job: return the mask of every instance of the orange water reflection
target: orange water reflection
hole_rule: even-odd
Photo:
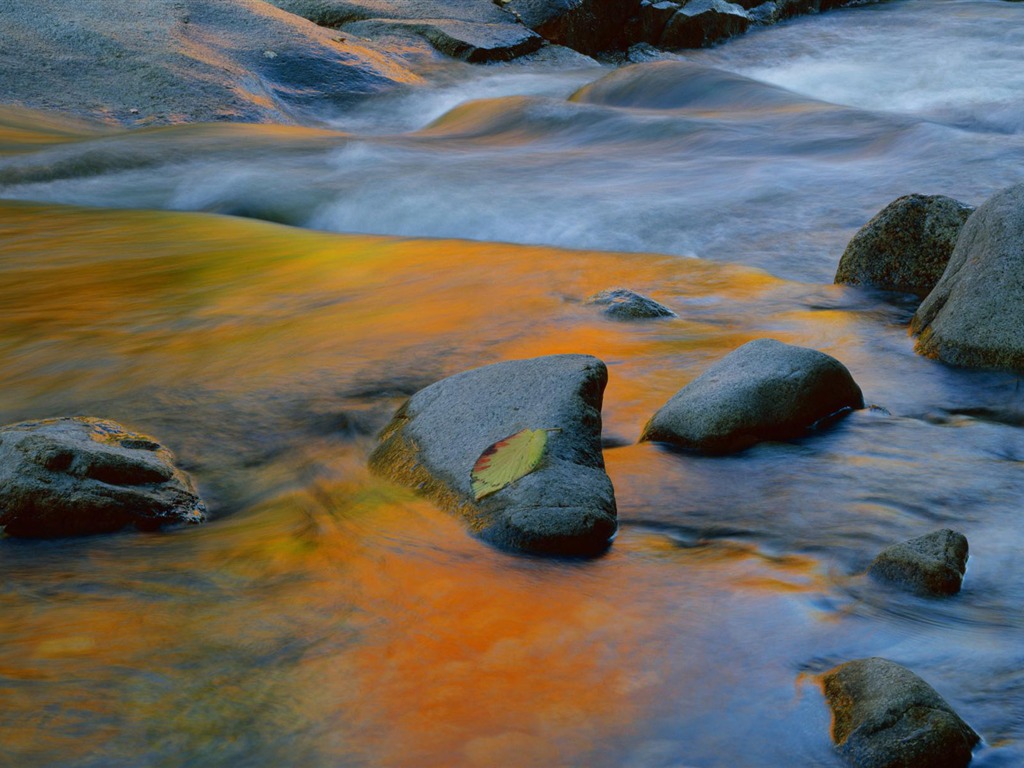
[[[791,671],[782,663],[763,672],[759,638],[735,631],[737,616],[813,621],[791,598],[821,590],[820,564],[811,558],[766,555],[753,546],[716,543],[682,549],[655,531],[626,527],[607,557],[584,564],[509,557],[468,537],[459,521],[365,472],[372,436],[312,431],[287,408],[310,403],[329,410],[351,404],[350,388],[406,376],[430,379],[496,360],[561,352],[593,353],[610,363],[605,432],[631,441],[654,408],[711,360],[766,331],[787,340],[844,338],[854,320],[844,312],[816,315],[793,306],[803,289],[752,270],[663,257],[567,251],[496,244],[335,236],[216,216],[94,210],[0,203],[0,376],[6,420],[105,407],[104,415],[159,434],[191,462],[202,487],[215,490],[214,521],[200,529],[30,548],[8,542],[0,649],[0,695],[5,699],[0,755],[24,764],[81,763],[97,754],[147,764],[269,764],[426,766],[615,765],[624,739],[660,745],[645,724],[655,716],[690,721],[726,712],[750,686],[791,693]],[[583,302],[589,294],[623,284],[677,308],[679,319],[640,325],[607,321]],[[651,445],[609,451],[609,470],[621,497],[653,482]],[[234,454],[264,439],[275,449],[243,462]],[[365,400],[359,406],[391,412],[398,399]]]

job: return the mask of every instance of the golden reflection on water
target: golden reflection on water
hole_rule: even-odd
[[[292,476],[272,498],[235,500],[235,513],[193,530],[38,546],[9,542],[0,628],[0,694],[5,702],[0,754],[23,761],[76,763],[97,752],[165,766],[201,755],[205,764],[239,764],[257,754],[270,763],[483,766],[607,764],[603,751],[642,731],[650,712],[672,710],[682,720],[728,710],[746,667],[756,669],[749,639],[729,635],[736,615],[797,612],[786,600],[823,588],[815,559],[765,556],[752,546],[676,547],[654,532],[626,528],[606,558],[581,564],[510,557],[469,538],[457,520],[369,475],[364,467],[372,439],[307,434],[261,464],[232,464],[232,446],[186,438],[189,430],[229,430],[223,403],[260,413],[297,392],[324,399],[374,373],[383,378],[410,373],[435,377],[496,360],[564,352],[594,353],[610,364],[605,431],[632,441],[651,411],[710,360],[758,335],[764,309],[803,290],[756,271],[664,257],[568,251],[510,245],[326,235],[236,219],[192,214],[108,211],[0,203],[0,381],[7,420],[77,411],[82,403],[108,402],[109,415],[145,429],[154,418],[187,445],[201,483],[232,488],[217,475],[239,472],[247,485]],[[649,324],[614,323],[582,303],[592,293],[621,284],[649,294],[680,309],[680,318]],[[609,470],[620,494],[651,479],[650,445],[609,451]],[[844,334],[845,313],[814,317],[795,311],[776,327],[782,339]],[[180,408],[160,411],[146,400],[155,387]]]

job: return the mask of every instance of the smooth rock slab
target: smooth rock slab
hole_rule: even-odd
[[[911,322],[911,332],[919,337],[915,347],[919,353],[960,367],[1024,369],[1024,266],[1024,184],[1009,188],[995,195],[978,208],[965,223],[943,276],[918,309]]]
[[[974,209],[949,197],[912,194],[897,199],[880,211],[851,239],[840,261],[835,278],[837,284],[865,285],[882,289],[915,294],[923,299],[932,291],[946,269],[962,227]]]
[[[169,524],[203,522],[206,510],[189,477],[174,466],[171,453],[150,437],[131,432],[115,422],[92,418],[74,417],[20,423],[0,428],[0,524],[7,535],[22,537],[58,537],[112,532],[132,525],[147,531]]]
[[[840,753],[854,768],[962,768],[971,762],[973,748],[980,738],[935,690],[914,673],[899,664],[876,657],[847,662],[829,671],[823,678],[825,695],[833,714],[832,739]]]
[[[640,440],[670,443],[700,453],[723,454],[742,450],[760,441],[789,439],[802,436],[820,420],[848,409],[859,409],[864,405],[861,391],[844,365],[834,358],[818,351],[786,344],[770,339],[760,339],[745,344],[722,359],[672,397],[647,423]]]
[[[587,300],[588,304],[602,307],[602,314],[612,319],[629,321],[636,320],[665,318],[678,316],[672,310],[656,301],[627,289],[618,288],[602,291]]]
[[[960,533],[947,528],[884,549],[874,560],[869,570],[872,577],[908,588],[921,594],[934,595],[951,595],[960,591],[968,557],[968,540]]]
[[[521,25],[509,23],[497,24],[438,19],[367,20],[346,25],[344,31],[372,39],[390,34],[412,34],[423,38],[437,50],[445,55],[472,63],[509,60],[537,51],[545,41],[542,37]]]
[[[444,507],[464,515],[474,533],[493,544],[509,550],[542,554],[589,555],[603,552],[616,530],[616,507],[612,483],[605,472],[601,446],[601,405],[608,374],[603,362],[588,355],[557,355],[532,359],[503,362],[458,374],[426,387],[408,400],[381,434],[381,441],[369,460],[372,470],[401,484],[420,490]],[[476,502],[471,487],[471,470],[485,448],[525,428],[559,430],[549,433],[545,455],[539,467],[497,492]]]

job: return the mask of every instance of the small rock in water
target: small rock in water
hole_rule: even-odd
[[[460,373],[424,388],[406,402],[381,434],[381,442],[369,460],[372,470],[401,484],[424,492],[440,504],[465,516],[475,534],[493,544],[513,551],[560,555],[593,555],[604,551],[617,528],[614,491],[604,468],[601,446],[601,404],[608,373],[602,361],[587,355],[556,355],[539,358],[504,362]],[[471,471],[486,448],[525,429],[549,432],[540,466],[479,501],[472,488]]]
[[[949,197],[912,194],[897,199],[880,211],[851,239],[840,261],[834,283],[871,286],[882,289],[915,294],[923,299],[931,292],[946,268],[962,227],[974,209]]]
[[[829,671],[823,676],[824,692],[833,714],[832,738],[838,750],[853,768],[962,768],[971,762],[973,748],[980,738],[934,689],[908,669],[891,661],[875,657],[848,662]]]
[[[9,536],[45,538],[113,532],[131,525],[147,531],[169,524],[203,522],[206,510],[189,477],[174,466],[172,454],[152,438],[129,431],[115,422],[92,418],[76,417],[27,422],[0,428],[0,525]]]
[[[864,408],[862,392],[844,365],[834,358],[819,351],[786,344],[770,339],[760,339],[745,344],[722,359],[672,397],[647,423],[640,440],[670,443],[699,453],[722,454],[738,451],[765,440],[783,440],[802,436],[819,421],[847,410]]]
[[[921,594],[938,595],[951,595],[960,591],[968,556],[968,543],[963,534],[949,529],[943,529],[884,549],[874,560],[869,570],[872,577],[907,587]]]
[[[617,320],[630,320],[664,318],[678,316],[672,310],[656,301],[627,289],[618,288],[599,292],[587,300],[589,304],[603,307],[602,314]]]
[[[918,309],[911,322],[911,332],[918,336],[915,348],[919,353],[958,366],[974,368],[1006,368],[1024,371],[1024,315],[1020,311],[1024,298],[1024,184],[1006,189],[990,198],[969,217],[962,230],[943,276]]]

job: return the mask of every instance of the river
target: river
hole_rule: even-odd
[[[431,86],[371,100],[358,110],[305,127],[213,124],[120,131],[0,108],[0,423],[75,413],[108,417],[161,438],[194,476],[213,513],[205,527],[59,541],[3,541],[0,562],[0,764],[15,766],[584,766],[622,768],[837,766],[817,674],[842,661],[879,654],[907,666],[935,687],[984,739],[973,764],[986,768],[1024,765],[1024,539],[1019,522],[1024,485],[1024,399],[1015,374],[956,370],[915,355],[905,329],[913,307],[877,294],[830,284],[845,243],[877,210],[902,193],[946,194],[972,204],[1024,178],[1024,8],[999,0],[902,0],[797,19],[712,49],[616,69],[579,60],[486,66],[437,65]],[[620,532],[609,553],[591,561],[513,557],[470,538],[460,521],[366,471],[376,433],[406,396],[438,378],[489,362],[561,352],[594,353],[610,366],[604,410],[605,456],[619,506]],[[821,434],[724,458],[689,458],[635,441],[646,418],[681,386],[740,343],[765,336],[820,349],[845,362],[872,405]],[[892,593],[862,575],[882,547],[947,525],[967,534],[972,552],[962,593],[942,601]],[[583,303],[592,293],[622,284],[671,306],[680,318],[651,324],[615,324]]]

